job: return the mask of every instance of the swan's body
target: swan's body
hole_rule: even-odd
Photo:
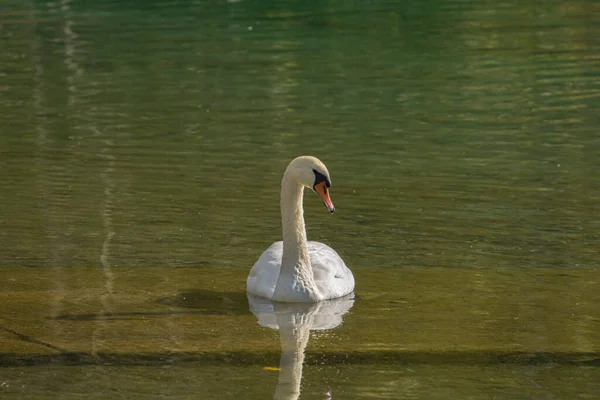
[[[332,214],[334,209],[327,190],[331,181],[326,167],[317,158],[305,156],[295,159],[288,165],[283,178],[281,188],[281,208],[283,235],[283,241],[272,244],[260,257],[252,268],[247,281],[247,291],[251,294],[282,302],[313,302],[340,297],[352,292],[354,288],[354,277],[341,258],[331,247],[319,242],[307,242],[304,222],[302,202],[304,187],[309,187],[316,191]]]
[[[272,244],[260,257],[252,269],[247,284],[248,292],[259,296],[278,301],[297,302],[317,301],[341,297],[351,292],[354,288],[354,279],[352,274],[338,254],[330,247],[322,243],[313,241],[308,242],[308,250],[314,283],[314,287],[303,282],[299,276],[285,274],[279,282],[284,243],[280,241]],[[275,287],[288,288],[278,299],[274,298]],[[313,290],[298,290],[303,286],[307,286]]]

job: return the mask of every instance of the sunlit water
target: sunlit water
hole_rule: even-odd
[[[309,238],[332,245],[357,276],[356,300],[339,325],[302,336],[301,398],[551,399],[600,397],[600,180],[600,16],[596,2],[494,2],[428,1],[410,5],[399,2],[208,2],[6,1],[0,5],[0,270],[2,274],[0,324],[0,392],[4,398],[272,398],[281,380],[282,332],[261,325],[244,295],[246,273],[261,252],[280,237],[278,188],[285,165],[300,153],[319,156],[330,168],[336,215],[330,216],[315,195],[307,193],[305,207]],[[293,321],[307,321],[312,311],[296,312]]]

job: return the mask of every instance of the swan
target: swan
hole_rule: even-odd
[[[328,192],[331,182],[328,170],[320,160],[311,156],[300,156],[291,161],[285,171],[281,185],[280,206],[281,210],[283,241],[276,242],[264,251],[252,268],[247,280],[247,293],[281,302],[316,302],[345,296],[353,291],[355,283],[353,275],[336,251],[325,244],[313,241],[307,242],[303,211],[303,197],[304,187],[308,187],[317,193],[332,215],[335,209]]]

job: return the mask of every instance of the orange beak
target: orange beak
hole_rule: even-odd
[[[335,208],[330,198],[327,186],[326,187],[326,182],[321,182],[313,187],[315,191],[321,199],[331,214],[333,214],[335,210]]]

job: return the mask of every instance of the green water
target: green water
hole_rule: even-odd
[[[304,2],[210,1],[85,2],[66,0],[52,2],[7,0],[0,5],[0,296],[4,305],[0,315],[0,392],[7,398],[272,398],[277,381],[279,359],[279,332],[259,326],[244,295],[244,278],[262,250],[280,238],[279,185],[284,168],[295,155],[312,154],[324,161],[332,175],[331,195],[337,212],[331,217],[316,196],[308,192],[304,204],[309,238],[331,244],[355,273],[357,299],[339,327],[311,334],[306,350],[301,398],[323,398],[329,389],[333,398],[551,399],[600,397],[600,179],[600,16],[596,2],[466,1],[379,2],[353,1]]]

